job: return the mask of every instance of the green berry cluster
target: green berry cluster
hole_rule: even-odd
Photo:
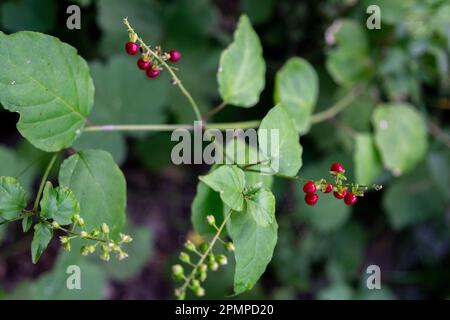
[[[172,276],[175,281],[183,281],[183,285],[175,289],[175,295],[179,300],[184,300],[186,296],[186,290],[190,289],[196,296],[200,297],[205,295],[205,290],[202,286],[202,284],[207,278],[208,271],[215,271],[219,270],[220,266],[225,266],[228,262],[228,258],[222,254],[213,254],[213,248],[216,242],[220,241],[228,252],[234,251],[234,246],[232,242],[227,242],[220,238],[220,234],[223,228],[224,222],[219,228],[216,224],[214,216],[210,215],[206,217],[208,224],[215,228],[217,232],[211,241],[201,243],[198,245],[194,244],[190,239],[184,245],[186,250],[180,253],[179,258],[182,264],[176,264],[172,266]],[[185,274],[185,268],[192,268],[189,274]],[[198,258],[195,262],[193,257]]]
[[[57,230],[60,230],[66,233],[66,235],[58,237],[65,251],[71,251],[71,241],[75,239],[82,239],[91,242],[82,246],[80,252],[83,256],[87,256],[96,252],[98,246],[100,249],[100,260],[109,261],[112,253],[115,253],[118,260],[122,260],[128,257],[128,254],[123,250],[122,245],[131,242],[132,238],[128,235],[120,233],[120,240],[114,240],[110,239],[110,228],[105,222],[99,227],[88,232],[84,228],[85,224],[83,219],[77,214],[72,219],[73,224],[70,230],[57,225],[52,224],[52,227]],[[80,231],[76,232],[77,227],[80,227]]]

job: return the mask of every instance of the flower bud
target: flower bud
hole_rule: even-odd
[[[205,295],[205,291],[204,288],[200,287],[198,287],[194,289],[194,292],[196,296],[201,297]]]
[[[181,252],[179,257],[180,261],[184,262],[185,263],[190,263],[190,257],[187,253],[183,252]]]
[[[209,268],[213,271],[217,271],[219,268],[219,264],[215,261],[211,262],[208,263]]]
[[[172,266],[172,274],[176,281],[177,280],[182,280],[184,276],[184,271],[183,267],[179,264],[177,264]]]
[[[123,260],[128,257],[128,254],[126,252],[122,251],[120,251],[117,257],[119,260]]]
[[[230,252],[233,252],[235,249],[234,244],[231,242],[227,242],[225,245],[226,250]]]
[[[102,232],[105,234],[109,234],[110,230],[108,225],[105,223],[103,223],[101,227]]]
[[[91,245],[89,246],[88,247],[89,253],[91,253],[91,254],[95,252],[96,248],[96,246],[95,245]]]
[[[59,238],[62,245],[63,243],[63,245],[69,242],[69,238],[66,236],[60,236]]]
[[[88,237],[88,233],[85,231],[81,231],[80,235],[82,239],[83,238],[87,238]]]
[[[193,279],[191,283],[192,287],[194,290],[199,287],[201,286],[199,285],[201,285],[199,280],[195,279]]]
[[[52,228],[55,229],[59,229],[60,227],[60,225],[55,221],[53,221],[52,224]]]
[[[133,239],[129,235],[123,234],[121,232],[120,237],[122,242],[124,243],[128,243],[132,242]]]
[[[216,258],[217,262],[221,265],[226,265],[228,261],[227,262],[227,257],[224,255],[218,255]]]
[[[200,251],[203,253],[207,252],[208,248],[209,250],[209,245],[206,243],[202,243],[199,247]]]
[[[215,217],[212,215],[208,215],[206,218],[209,225],[214,226],[215,224]]]
[[[201,264],[199,267],[200,272],[202,273],[206,273],[208,269],[207,265],[205,264]]]
[[[194,251],[196,250],[196,246],[195,245],[192,241],[188,240],[185,244],[185,248],[190,251]]]
[[[85,256],[89,255],[90,252],[87,246],[82,246],[80,251],[83,256]]]
[[[110,259],[110,255],[109,253],[105,251],[106,252],[104,252],[100,255],[100,259],[104,260],[105,261],[109,261]]]
[[[63,249],[68,252],[71,251],[71,243],[69,242],[63,244]]]
[[[91,236],[95,237],[99,236],[100,232],[100,231],[96,229],[91,232]]]
[[[174,293],[177,298],[181,300],[184,300],[185,298],[185,291],[181,291],[178,287],[177,289],[175,289]]]

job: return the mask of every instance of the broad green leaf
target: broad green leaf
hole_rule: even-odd
[[[1,176],[0,179],[0,220],[10,220],[15,218],[19,216],[25,208],[27,204],[26,201],[26,195],[24,190],[20,184],[15,178],[11,177],[7,177]]]
[[[261,122],[258,132],[260,150],[266,159],[270,159],[272,170],[280,174],[291,176],[296,175],[302,165],[302,147],[299,141],[299,136],[291,119],[285,109],[278,105],[271,109]]]
[[[443,215],[443,202],[440,196],[433,187],[433,181],[429,177],[429,173],[422,164],[418,169],[409,174],[396,179],[384,192],[383,202],[383,206],[386,211],[391,226],[396,230],[400,230],[406,227],[426,221]]]
[[[98,12],[98,23],[102,31],[103,35],[101,42],[101,47],[104,53],[109,55],[113,52],[124,52],[124,48],[125,44],[128,39],[128,33],[123,23],[123,18],[128,17],[130,23],[143,40],[152,45],[157,45],[161,35],[161,15],[159,5],[153,0],[136,0],[132,1],[114,0],[99,0],[97,4]]]
[[[268,264],[271,260],[277,240],[277,232],[278,226],[275,217],[275,199],[271,192],[261,188],[256,194],[252,195],[250,200],[246,201],[245,208],[242,212],[232,212],[231,219],[228,226],[228,230],[235,246],[235,252],[236,266],[234,282],[234,292],[238,294],[251,289],[264,272]]]
[[[370,134],[357,134],[355,141],[355,147],[354,154],[355,174],[357,183],[367,185],[374,182],[374,179],[381,173],[382,169],[382,165],[380,157],[373,138]]]
[[[336,23],[336,30],[332,36],[335,40],[337,46],[330,51],[326,62],[326,66],[333,79],[338,83],[345,86],[351,86],[359,82],[367,79],[372,73],[372,62],[369,53],[369,46],[367,36],[364,27],[352,20],[343,20]]]
[[[31,245],[31,249],[32,261],[35,265],[38,262],[43,252],[45,251],[53,236],[53,231],[51,227],[48,223],[44,222],[40,222],[34,226],[34,234],[33,239]]]
[[[116,164],[110,154],[104,151],[98,150],[86,150],[73,155],[64,161],[59,172],[59,179],[60,185],[67,187],[73,191],[80,204],[81,214],[85,221],[87,229],[97,228],[103,223],[107,223],[110,227],[112,238],[117,237],[123,226],[125,219],[126,195],[126,184],[125,179],[120,169]]]
[[[377,107],[373,115],[372,121],[375,128],[375,141],[379,149],[384,166],[390,170],[397,176],[414,168],[425,155],[427,148],[427,130],[425,122],[421,115],[411,106],[407,104],[397,103],[398,104],[383,104]]]
[[[191,221],[194,229],[198,234],[202,235],[215,232],[215,229],[207,223],[206,218],[209,215],[213,215],[216,220],[216,224],[220,225],[223,220],[223,203],[218,193],[216,192],[203,182],[199,181],[197,188],[197,192],[191,206]]]
[[[291,58],[278,72],[276,76],[275,89],[275,103],[279,103],[287,112],[294,121],[297,129],[300,133],[305,133],[309,130],[311,118],[317,99],[318,93],[318,77],[313,67],[305,60],[301,58]]]
[[[427,165],[430,175],[438,190],[445,198],[450,199],[450,153],[446,150],[441,151],[434,151],[428,154],[427,159]]]
[[[136,227],[127,225],[124,233],[132,235],[133,239],[131,243],[125,245],[124,250],[129,254],[129,258],[123,260],[113,259],[108,262],[99,261],[101,268],[105,270],[110,278],[119,281],[124,281],[129,280],[138,275],[142,269],[150,259],[153,253],[153,239],[152,234],[148,228],[149,227]]]
[[[130,60],[130,58],[125,56],[114,56],[105,64],[98,62],[92,63],[90,66],[94,83],[96,87],[95,98],[95,108],[89,119],[97,125],[112,124],[159,124],[165,122],[164,108],[167,101],[167,91],[170,87],[163,81],[150,81],[146,77],[144,72],[137,72],[135,60]],[[94,133],[103,137],[111,133]],[[104,143],[96,147],[103,147]]]
[[[80,205],[78,201],[71,190],[65,187],[59,187],[53,188],[51,182],[47,182],[43,194],[40,204],[41,212],[41,216],[48,219],[52,219],[62,226],[71,224],[73,216],[80,213]]]
[[[30,230],[33,223],[33,218],[30,216],[28,216],[22,219],[22,229],[24,233],[28,232]]]
[[[259,96],[265,85],[265,72],[266,66],[262,54],[262,47],[257,34],[253,29],[247,15],[242,15],[240,19],[234,35],[234,41],[221,55],[219,70],[217,75],[220,94],[223,100],[228,104],[246,108],[254,106],[259,101]]]
[[[17,127],[20,133],[36,147],[48,152],[58,151],[71,146],[85,125],[86,118],[92,108],[94,89],[87,64],[77,53],[75,49],[54,37],[38,33],[25,31],[10,35],[6,35],[0,32],[0,60],[2,60],[2,71],[0,75],[0,102],[6,109],[21,114]]]
[[[220,197],[224,203],[234,210],[241,211],[243,207],[244,198],[243,193],[245,185],[245,175],[243,171],[236,166],[221,166],[205,176],[200,176],[199,179],[214,190],[220,194]]]
[[[260,189],[259,191],[249,197],[246,201],[246,213],[251,214],[258,225],[265,227],[272,225],[275,219],[275,198],[273,194],[269,191],[264,189]]]
[[[18,1],[6,1],[1,8],[1,19],[4,30],[8,30],[14,32],[24,30],[45,32],[54,27],[56,12],[55,0],[42,0],[38,1],[32,0],[22,0]]]

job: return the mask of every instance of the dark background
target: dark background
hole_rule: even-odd
[[[193,112],[166,75],[151,81],[136,70],[133,59],[125,55],[123,48],[128,36],[120,21],[125,15],[149,44],[160,44],[167,50],[175,48],[183,53],[179,75],[205,112],[219,103],[215,74],[220,53],[232,39],[232,33],[241,12],[248,14],[261,40],[267,65],[266,85],[257,108],[245,109],[228,107],[213,119],[218,122],[260,119],[273,107],[273,87],[275,74],[290,57],[299,56],[309,61],[320,75],[319,98],[316,111],[327,108],[342,95],[342,88],[332,78],[326,68],[327,54],[334,45],[325,43],[325,31],[336,20],[348,18],[362,25],[370,47],[367,57],[373,65],[374,74],[360,78],[367,93],[339,116],[315,126],[302,138],[304,166],[299,174],[325,173],[330,162],[341,161],[352,173],[353,131],[371,131],[370,116],[374,105],[384,101],[407,101],[417,106],[436,127],[430,131],[428,152],[414,170],[396,178],[385,170],[375,181],[385,185],[384,191],[368,193],[354,208],[339,206],[318,206],[312,210],[304,206],[300,185],[277,180],[275,186],[279,239],[273,261],[257,286],[242,298],[283,299],[403,299],[448,298],[450,291],[450,266],[449,195],[450,165],[448,136],[450,100],[449,88],[450,18],[437,20],[438,13],[448,9],[449,1],[394,1],[198,0],[158,1],[80,0],[76,2],[49,0],[2,0],[0,4],[0,26],[5,34],[28,29],[51,34],[74,46],[90,64],[96,88],[113,83],[124,91],[111,93],[121,111],[111,117],[113,107],[96,98],[92,120],[96,124],[119,123],[147,117],[149,123],[187,123],[193,120]],[[51,285],[61,277],[65,279],[64,271],[58,269],[59,245],[55,239],[37,266],[32,265],[29,252],[31,235],[22,233],[19,224],[0,229],[0,297],[43,299],[74,298],[101,299],[172,299],[173,283],[170,277],[170,268],[187,237],[195,238],[191,231],[190,206],[195,195],[198,175],[207,172],[207,166],[175,166],[170,163],[171,144],[168,134],[97,134],[80,139],[74,148],[104,148],[112,153],[124,172],[128,186],[128,211],[129,231],[135,238],[129,261],[105,267],[96,261],[89,261],[87,290],[66,296]],[[25,142],[15,128],[18,116],[1,109],[0,114],[0,174],[17,175],[31,163],[35,164],[26,173],[30,190],[34,190],[46,157]],[[231,293],[233,268],[231,264],[207,280],[207,298],[223,298]],[[382,273],[382,290],[365,290],[365,270],[370,263],[380,265]],[[372,3],[380,5],[382,12],[382,29],[372,31],[365,28],[366,6]],[[68,30],[66,8],[74,2],[82,7],[82,30]],[[399,214],[405,222],[397,226],[391,222]],[[424,53],[418,57],[414,50],[420,45]]]

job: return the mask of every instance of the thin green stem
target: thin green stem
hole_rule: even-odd
[[[56,229],[58,229],[70,235],[82,238],[83,239],[91,240],[93,241],[105,243],[111,243],[109,242],[111,241],[96,237],[94,237],[89,235],[84,237],[81,236],[81,233],[78,233],[70,230],[60,226]]]
[[[217,241],[220,237],[220,235],[223,230],[223,229],[231,216],[231,212],[230,210],[226,216],[225,216],[224,220],[218,229],[217,232],[209,244],[208,248],[207,249],[202,255],[189,275],[185,278],[185,282],[183,284],[180,288],[180,292],[185,292],[190,283],[193,279],[194,278],[198,268],[202,265],[214,246]]]
[[[23,219],[34,215],[34,212],[30,211],[23,211],[24,213],[13,219],[1,221],[0,224],[1,225],[2,225],[16,221],[21,220]]]
[[[59,153],[55,153],[52,157],[45,171],[40,184],[36,198],[34,204],[33,208],[33,212],[35,212],[36,214],[38,207],[39,203],[42,193],[51,170],[57,158],[58,154]]]
[[[162,124],[160,125],[109,125],[89,126],[84,129],[85,132],[98,132],[105,131],[103,132],[116,131],[150,131],[165,132],[169,132],[173,131],[177,129],[185,129],[192,130],[194,125],[182,125],[184,124],[176,125],[172,125],[168,124],[166,125]]]
[[[354,87],[341,99],[339,100],[333,105],[329,108],[321,112],[317,113],[312,116],[312,123],[315,124],[329,119],[334,117],[339,113],[349,106],[359,94],[359,87]]]
[[[171,67],[157,54],[138,36],[137,40],[143,48],[153,56],[168,70],[176,84],[180,89],[187,99],[192,107],[198,121],[202,121],[202,117],[199,108],[197,104],[189,92],[184,86]],[[134,30],[129,23],[127,18],[124,18],[123,22],[127,27],[128,31],[133,34],[138,34]]]
[[[227,106],[226,102],[222,101],[222,102],[211,110],[204,116],[203,115],[203,120],[207,120],[208,119],[222,110]]]

